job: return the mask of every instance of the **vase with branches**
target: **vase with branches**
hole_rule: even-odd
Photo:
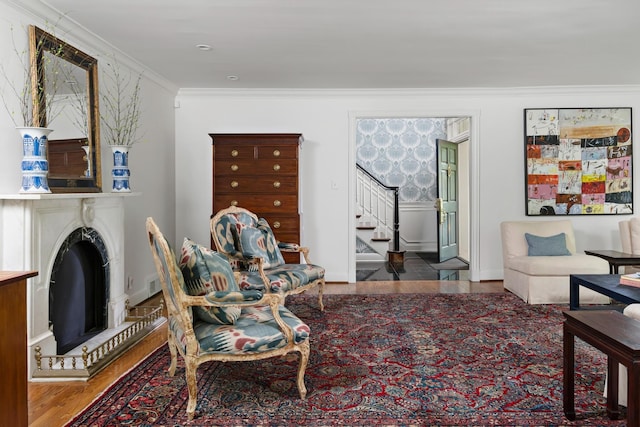
[[[130,192],[129,180],[130,172],[128,165],[129,150],[133,145],[141,140],[140,130],[141,108],[141,100],[140,96],[142,73],[124,72],[117,61],[113,60],[106,64],[108,72],[106,77],[107,84],[101,86],[101,128],[104,133],[104,139],[112,148],[114,164],[112,171],[113,187],[112,192]]]
[[[65,74],[65,61],[58,60],[64,56],[65,48],[65,43],[53,36],[54,41],[48,40],[44,31],[34,26],[28,26],[29,47],[22,49],[17,47],[12,27],[12,35],[13,51],[18,60],[18,64],[22,71],[22,79],[14,79],[14,75],[7,70],[6,63],[0,64],[0,73],[5,81],[4,89],[0,93],[5,108],[16,127],[44,127],[60,113],[60,106],[58,94],[60,87],[61,79],[56,77]],[[13,98],[16,102],[10,102]]]
[[[5,83],[0,93],[5,108],[22,137],[23,151],[23,158],[21,163],[22,179],[21,193],[50,193],[47,178],[48,172],[47,149],[48,134],[53,130],[47,128],[47,122],[53,119],[60,111],[56,96],[59,88],[59,79],[51,77],[62,74],[61,66],[64,62],[58,59],[64,55],[65,44],[55,37],[53,43],[44,36],[45,32],[34,26],[28,26],[29,46],[25,49],[18,49],[12,28],[11,27],[13,48],[22,71],[22,79],[15,79],[13,74],[6,67],[6,63],[0,64],[0,73]]]

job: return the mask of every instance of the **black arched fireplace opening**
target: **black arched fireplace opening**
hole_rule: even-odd
[[[108,322],[108,313],[107,304],[109,296],[109,258],[105,244],[99,233],[94,228],[77,228],[66,238],[57,254],[52,271],[49,292],[49,324],[57,343],[56,353],[62,355],[85,342],[106,329]]]

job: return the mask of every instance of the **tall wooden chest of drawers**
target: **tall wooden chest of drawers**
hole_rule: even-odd
[[[213,214],[232,205],[247,209],[268,221],[278,241],[300,244],[299,155],[299,149],[303,139],[302,134],[294,133],[288,134],[211,134],[213,149]],[[285,261],[298,264],[300,257],[296,254],[285,254]]]

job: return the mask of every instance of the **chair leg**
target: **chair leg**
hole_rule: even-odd
[[[307,391],[306,387],[304,383],[304,377],[310,353],[310,347],[309,340],[306,340],[303,344],[299,345],[300,357],[298,372],[297,377],[297,384],[299,391],[300,396],[303,401],[306,397]]]
[[[197,403],[197,391],[196,374],[198,365],[196,359],[193,357],[188,356],[184,358],[185,362],[185,371],[187,386],[188,386],[189,398],[187,408],[187,415],[189,420],[193,420]]]
[[[318,290],[318,301],[320,309],[320,311],[324,311],[323,296],[325,282],[326,281],[322,280],[319,285]]]
[[[167,342],[169,349],[171,357],[170,365],[168,370],[169,376],[174,376],[176,371],[177,363],[177,349],[175,343],[173,334],[169,331],[168,338],[168,342]]]

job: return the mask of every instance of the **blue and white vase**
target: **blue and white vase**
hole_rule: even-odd
[[[84,177],[89,178],[93,177],[92,176],[91,163],[91,159],[90,155],[91,151],[91,147],[89,145],[85,145],[81,147],[85,152],[85,158],[87,161],[87,168],[84,173]]]
[[[130,192],[131,190],[129,185],[130,171],[128,165],[128,152],[130,147],[126,146],[118,146],[112,145],[113,158],[112,181],[113,179],[112,192]]]
[[[48,136],[52,131],[51,129],[38,127],[20,127],[16,129],[21,133],[23,148],[23,158],[21,163],[22,179],[22,185],[19,193],[51,193],[48,184],[48,175],[49,167],[47,157],[47,148]]]

